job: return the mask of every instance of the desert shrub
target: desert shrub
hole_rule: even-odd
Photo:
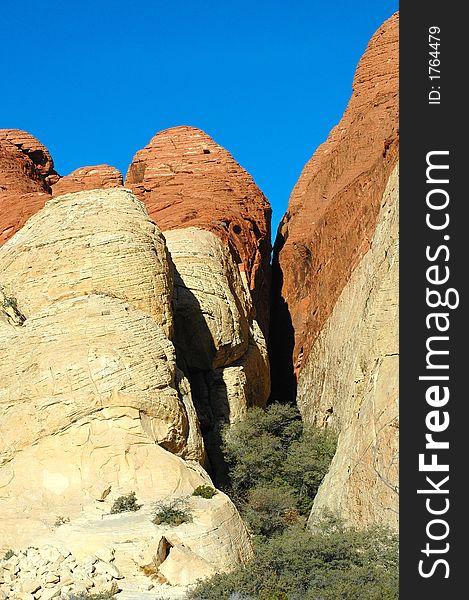
[[[168,502],[162,502],[155,505],[155,513],[152,522],[157,525],[166,524],[176,526],[186,522],[190,522],[192,518],[190,511],[184,499],[179,498]]]
[[[277,487],[262,485],[250,488],[247,494],[247,499],[242,509],[243,516],[249,525],[250,529],[253,534],[264,536],[271,536],[283,532],[285,528],[300,520],[300,516],[296,508],[296,501],[295,496],[291,489],[287,487]]]
[[[17,303],[17,299],[13,297],[5,296],[2,292],[0,295],[1,300],[0,301],[0,309],[6,312],[11,314],[16,315],[18,323],[22,325],[26,319],[26,318],[21,312],[18,307]]]
[[[7,560],[14,556],[15,556],[15,554],[14,550],[10,549],[8,549],[5,553],[3,557],[3,560]]]
[[[257,538],[255,542],[255,555],[245,568],[239,568],[232,573],[217,575],[197,586],[187,597],[193,600],[228,600],[236,593],[254,600],[358,600],[398,600],[398,563],[397,536],[387,529],[375,527],[363,530],[345,527],[338,520],[328,517],[314,532],[297,526],[290,527],[281,534],[270,538]]]
[[[328,470],[336,449],[337,439],[336,433],[329,429],[312,428],[306,428],[299,439],[292,442],[288,449],[286,457],[282,465],[282,474],[284,479],[296,492],[298,508],[302,514],[308,515],[321,482]]]
[[[265,410],[254,408],[248,411],[245,419],[223,430],[223,452],[229,467],[231,489],[227,490],[248,522],[253,532],[266,531],[263,525],[267,516],[267,506],[258,505],[259,515],[254,514],[257,509],[251,504],[252,500],[260,501],[259,492],[249,492],[254,489],[263,489],[262,495],[265,501],[273,502],[272,509],[277,510],[274,505],[288,493],[293,500],[290,510],[297,511],[304,516],[308,515],[318,488],[329,466],[335,452],[336,436],[334,432],[311,427],[305,428],[302,422],[297,408],[289,405],[272,404]],[[278,521],[271,529],[273,533],[284,529]],[[279,490],[274,499],[274,487]]]
[[[192,494],[192,496],[198,496],[206,499],[210,499],[217,494],[217,490],[211,486],[205,484],[199,486],[195,488]]]
[[[5,296],[3,296],[2,303],[3,308],[7,309],[9,308],[13,309],[13,310],[16,314],[18,311],[17,299],[13,297]]]
[[[242,491],[259,484],[269,484],[275,479],[291,442],[301,437],[303,427],[298,410],[294,407],[288,405],[274,404],[264,410],[257,407],[250,409],[243,420],[223,430],[223,452],[230,469],[229,473],[232,487],[237,491]]]
[[[115,600],[116,597],[114,593],[110,592],[91,593],[89,592],[82,592],[77,594],[76,593],[72,593],[65,598],[68,600]]]
[[[115,514],[125,512],[132,512],[137,511],[143,506],[138,504],[136,499],[136,495],[134,491],[133,491],[128,494],[118,497],[114,502],[111,508],[111,514]]]
[[[274,404],[264,411],[258,408],[249,410],[245,419],[223,430],[223,452],[230,468],[231,488],[228,490],[254,535],[254,557],[247,565],[227,574],[220,574],[200,583],[187,596],[192,600],[358,600],[398,600],[397,536],[383,528],[358,529],[345,527],[341,521],[329,515],[312,530],[305,530],[304,525],[320,483],[327,472],[336,448],[337,438],[332,431],[303,426],[296,407]]]

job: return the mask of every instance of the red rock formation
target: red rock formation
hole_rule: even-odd
[[[216,143],[205,133],[199,129],[183,126],[169,129],[158,133],[147,146],[136,154],[125,178],[125,186],[131,189],[147,206],[150,214],[163,231],[193,226],[212,231],[229,245],[237,262],[245,273],[253,298],[261,328],[266,332],[269,317],[270,259],[270,226],[271,210],[270,205],[251,177],[233,158],[230,153]]]
[[[20,229],[29,218],[44,206],[45,201],[49,198],[49,187],[46,178],[54,173],[52,161],[48,152],[40,143],[27,133],[16,130],[0,130],[0,245]]]
[[[40,175],[48,185],[55,183],[59,176],[55,171],[53,160],[47,148],[32,135],[24,131],[16,129],[0,129],[0,141],[7,141],[15,146],[32,161]]]
[[[52,192],[53,196],[58,196],[63,194],[95,189],[102,188],[110,188],[121,187],[123,183],[122,175],[118,169],[108,165],[100,165],[96,166],[88,166],[77,169],[68,175],[60,178],[52,187]]]
[[[64,177],[60,177],[54,169],[54,162],[47,148],[29,133],[16,129],[1,129],[0,134],[0,246],[4,243],[21,228],[28,219],[41,209],[50,197],[72,192],[101,188],[121,187],[123,182],[121,173],[113,167],[106,165],[81,168]]]
[[[398,14],[395,14],[377,30],[359,64],[354,79],[352,97],[340,122],[331,132],[326,142],[320,146],[305,167],[292,193],[287,211],[280,225],[274,249],[273,276],[274,302],[272,316],[271,338],[273,375],[282,373],[282,379],[272,382],[278,396],[292,395],[292,380],[286,382],[288,367],[292,364],[297,377],[317,337],[354,269],[370,246],[384,189],[397,160],[398,152]]]

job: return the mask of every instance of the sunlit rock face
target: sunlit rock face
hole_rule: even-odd
[[[127,189],[86,190],[50,199],[0,250],[0,527],[2,531],[0,551],[25,545],[70,544],[78,555],[88,544],[88,553],[105,545],[125,542],[115,529],[100,525],[116,497],[134,491],[147,512],[148,531],[132,549],[140,554],[163,538],[161,529],[152,525],[148,512],[154,502],[189,497],[196,487],[212,481],[201,465],[206,461],[205,447],[189,381],[178,366],[174,342],[173,295],[175,270],[162,231],[149,217],[145,206]],[[215,571],[228,570],[250,558],[252,551],[247,531],[231,501],[220,492],[216,501],[201,509],[194,498],[191,510],[202,512],[196,523],[174,530],[160,575],[168,583],[183,586]],[[127,578],[140,573],[125,551],[120,559]],[[243,314],[246,342],[235,361],[250,353],[249,323],[246,309]],[[189,558],[194,570],[179,578],[174,574]],[[15,594],[20,588],[15,579],[6,593]],[[58,516],[70,525],[55,529]],[[238,266],[232,266],[243,290]]]
[[[163,231],[193,227],[213,232],[230,250],[252,295],[256,318],[264,334],[267,334],[270,309],[270,232],[271,208],[267,200],[248,173],[233,158],[230,153],[203,131],[194,127],[182,126],[163,130],[153,137],[146,147],[136,153],[125,178],[125,184],[146,204],[151,218],[155,220]]]
[[[398,13],[383,24],[372,38],[355,74],[352,96],[342,119],[309,161],[292,193],[288,209],[279,227],[273,258],[273,299],[270,341],[274,399],[295,398],[306,422],[334,427],[340,434],[338,448],[331,470],[318,495],[312,515],[325,506],[333,508],[351,522],[363,524],[378,521],[396,525],[397,437],[397,235],[398,87],[398,17]]]

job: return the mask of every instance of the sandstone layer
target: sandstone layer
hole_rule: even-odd
[[[274,250],[273,266],[274,270],[272,320],[272,350],[273,372],[282,374],[274,384],[277,394],[292,396],[292,379],[285,381],[292,362],[296,378],[300,372],[318,335],[332,311],[351,274],[370,247],[387,181],[396,164],[398,153],[398,13],[378,28],[358,66],[354,77],[352,97],[340,122],[331,132],[326,142],[320,146],[305,167],[292,193],[287,211],[280,224]]]
[[[63,194],[96,189],[102,189],[122,187],[123,183],[122,175],[118,169],[108,165],[97,165],[84,167],[77,169],[68,175],[62,177],[52,186],[52,192],[55,197]]]
[[[17,130],[2,129],[0,133],[0,246],[25,224],[28,218],[42,208],[49,197],[50,189],[47,179],[55,174],[52,160],[46,148],[30,134]]]
[[[320,334],[300,374],[298,382],[298,402],[303,418],[308,422],[332,427],[340,432],[336,455],[315,499],[310,521],[314,523],[324,508],[338,512],[349,522],[365,526],[370,523],[384,523],[398,527],[398,434],[399,428],[398,411],[399,357],[398,334],[398,276],[399,264],[398,241],[398,171],[396,167],[388,181],[370,250],[363,258],[352,274]]]
[[[59,300],[94,293],[115,296],[152,315],[170,338],[172,330],[171,294],[172,290],[172,271],[164,239],[159,229],[149,218],[143,205],[127,190],[113,189],[64,195],[48,201],[44,209],[32,217],[11,242],[4,244],[0,257],[0,283],[5,295],[14,298],[21,312],[27,317]]]
[[[157,222],[163,231],[191,227],[195,227],[215,233],[230,249],[251,291],[257,319],[265,335],[268,329],[270,281],[270,226],[271,210],[270,205],[251,177],[233,158],[229,153],[198,128],[182,126],[169,129],[158,133],[145,148],[136,153],[125,179],[125,183],[147,206],[151,217]]]
[[[38,140],[30,134],[24,131],[16,129],[0,129],[0,143],[7,142],[13,145],[33,163],[37,171],[47,185],[52,185],[59,177],[54,168],[54,162],[47,148]]]
[[[165,238],[175,269],[175,287],[173,299],[176,325],[175,342],[189,368],[205,370],[232,363],[246,352],[248,345],[250,307],[249,302],[249,289],[245,291],[238,267],[233,261],[225,245],[213,233],[195,228],[164,231]]]
[[[200,464],[205,461],[205,450],[189,381],[176,365],[172,314],[173,268],[164,238],[140,201],[127,189],[112,189],[80,192],[54,198],[0,249],[0,522],[2,537],[0,551],[57,539],[56,520],[70,520],[70,531],[63,543],[75,543],[74,553],[95,525],[97,539],[85,541],[88,548],[104,543],[99,523],[114,499],[133,490],[145,505],[189,496],[197,485],[212,482]],[[170,560],[158,575],[166,581],[180,586],[217,570],[226,570],[250,557],[251,549],[248,535],[234,506],[221,492],[216,501],[206,506],[188,529],[178,529],[176,538],[165,536]],[[150,528],[140,547],[141,551],[162,541],[161,531]],[[181,563],[194,565],[191,572],[177,579]],[[124,556],[129,575],[140,567]],[[56,592],[62,580],[48,583]],[[11,591],[18,582],[9,579],[6,583]],[[109,533],[106,543],[111,543],[116,531]],[[207,551],[213,557],[208,570]]]
[[[55,170],[53,160],[47,148],[31,134],[17,129],[0,129],[0,246],[4,243],[25,224],[28,219],[42,209],[52,193],[55,196],[80,191],[121,187],[123,182],[121,173],[113,167],[106,165],[79,168],[63,178]]]
[[[338,448],[331,470],[318,495],[313,514],[326,505],[336,510],[351,522],[365,524],[378,521],[396,525],[397,494],[395,489],[397,450],[396,406],[397,390],[397,285],[395,241],[397,237],[396,204],[397,200],[396,167],[398,156],[398,17],[396,13],[376,32],[357,68],[353,84],[353,94],[342,119],[305,167],[292,193],[288,209],[280,225],[274,252],[274,301],[272,317],[271,350],[274,398],[293,398],[297,384],[297,401],[305,421],[335,428],[340,433]]]

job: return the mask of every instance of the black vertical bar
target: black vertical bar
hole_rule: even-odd
[[[401,557],[401,600],[467,598],[468,518],[469,495],[466,476],[469,451],[468,395],[464,381],[469,365],[466,337],[469,333],[467,322],[467,295],[469,226],[465,218],[469,201],[462,182],[468,169],[463,163],[467,151],[467,117],[461,106],[469,70],[466,65],[468,32],[463,15],[464,3],[427,1],[420,3],[407,0],[400,4],[400,131],[401,153],[400,181],[401,231],[400,317],[401,363],[400,371],[401,461],[400,521]],[[449,351],[449,354],[429,354],[428,345],[431,350]],[[449,448],[431,446],[433,442],[449,443]],[[449,469],[428,471],[432,459],[436,469]],[[442,306],[446,299],[453,308]],[[423,455],[422,464],[419,469],[419,455]],[[446,390],[450,399],[445,403]]]

